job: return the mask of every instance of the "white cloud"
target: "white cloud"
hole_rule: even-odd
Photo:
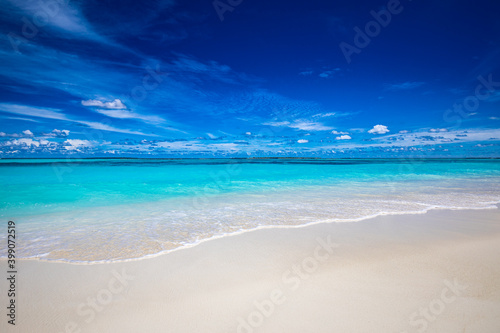
[[[493,120],[500,120],[500,117],[496,117],[492,116],[493,117],[489,117],[488,119]]]
[[[400,133],[398,134],[406,134],[411,132],[407,130],[402,130],[398,132]]]
[[[389,132],[388,127],[384,125],[375,125],[372,129],[368,131],[368,133],[375,134],[384,134],[388,132]]]
[[[68,146],[79,147],[90,147],[94,145],[91,141],[87,140],[75,139],[66,139],[63,144]]]
[[[112,118],[125,119],[134,119],[141,120],[147,123],[154,124],[160,124],[166,122],[162,117],[151,115],[144,115],[128,110],[126,105],[119,99],[114,100],[109,102],[98,100],[81,100],[82,105],[92,107],[97,107],[96,112]]]
[[[246,132],[245,134],[250,136],[251,135],[253,134],[250,132]]]
[[[307,140],[301,139],[296,142],[300,143],[306,143],[310,142]]]
[[[33,137],[34,135],[30,130],[26,130],[19,133],[10,133],[0,132],[0,137]]]
[[[85,106],[98,107],[109,109],[127,109],[126,105],[119,99],[115,99],[115,100],[108,102],[103,101],[99,100],[83,100],[82,99],[81,104]]]
[[[429,132],[434,132],[432,133],[441,132],[448,132],[448,130],[444,128],[438,128],[436,129],[430,129]]]
[[[54,129],[51,133],[56,136],[61,137],[65,137],[69,135],[70,131],[68,130],[62,130]]]
[[[34,146],[38,147],[40,144],[41,143],[37,141],[29,138],[23,138],[21,139],[16,139],[9,141],[4,142],[3,145],[8,146],[25,146],[23,145],[30,146]]]
[[[335,140],[348,140],[352,139],[351,136],[347,135],[343,135],[335,138],[337,139]]]
[[[456,131],[452,130],[445,132],[436,132],[430,133],[427,129],[423,129],[404,135],[404,140],[397,141],[397,145],[406,147],[410,146],[426,144],[446,144],[453,143],[458,141],[462,142],[485,141],[494,138],[500,139],[500,129],[469,129],[465,131],[463,130]],[[395,141],[386,139],[397,139],[402,138],[400,134],[387,135],[387,136],[376,137],[372,140],[377,143],[371,146],[391,146],[395,144]]]
[[[349,134],[349,132],[345,132],[339,131],[341,132],[334,130],[330,133],[337,135],[345,135]]]

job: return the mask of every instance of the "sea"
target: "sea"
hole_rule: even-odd
[[[500,159],[318,159],[296,158],[196,159],[0,159],[0,220],[4,230],[0,234],[0,244],[6,244],[8,220],[16,223],[16,258],[62,261],[77,263],[93,263],[132,260],[158,255],[196,245],[204,241],[261,228],[281,228],[300,227],[315,223],[356,223],[380,215],[421,214],[433,209],[497,209],[500,202]],[[0,256],[7,257],[4,250]]]

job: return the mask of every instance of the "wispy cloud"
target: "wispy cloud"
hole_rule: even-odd
[[[85,106],[90,107],[96,112],[111,118],[124,119],[131,119],[140,120],[150,124],[160,124],[165,123],[165,119],[159,116],[153,115],[145,115],[137,113],[127,109],[127,106],[119,99],[114,99],[113,101],[93,100],[84,100],[80,103]]]
[[[112,118],[125,119],[134,119],[143,121],[147,123],[154,124],[160,124],[166,121],[162,117],[158,116],[151,115],[151,116],[139,114],[128,110],[114,110],[96,109],[95,111],[99,113]]]
[[[386,85],[386,90],[393,91],[410,90],[418,88],[424,85],[426,83],[424,82],[405,82],[403,83]]]
[[[88,39],[103,42],[107,40],[98,34],[84,16],[81,11],[74,2],[64,1],[53,1],[49,2],[33,0],[6,0],[21,11],[24,15],[31,18],[38,17],[39,21],[43,16],[44,20],[44,29],[51,29],[57,32],[61,32],[60,37],[73,38]]]
[[[22,115],[43,118],[52,119],[65,120],[70,121],[65,114],[61,113],[60,110],[53,109],[49,108],[41,108],[23,105],[3,103],[0,103],[0,111]]]
[[[314,72],[310,70],[305,71],[299,72],[299,75],[304,76],[311,76]]]
[[[332,70],[328,70],[321,72],[318,76],[321,78],[329,78],[341,70],[340,68],[336,68]]]
[[[274,121],[262,123],[267,126],[282,127],[286,127],[299,130],[306,131],[325,131],[332,130],[334,127],[324,125],[323,123],[310,121],[308,120],[298,119],[291,122],[290,121],[272,122]]]
[[[100,122],[71,119],[61,112],[61,110],[53,109],[42,108],[30,106],[13,104],[4,103],[0,103],[0,111],[34,117],[49,119],[53,119],[86,125],[90,128],[100,130],[122,133],[131,134],[143,135],[150,136],[156,136],[158,135],[143,133],[143,132],[117,128]]]
[[[25,118],[19,117],[3,117],[1,118],[10,119],[23,121],[34,122],[39,122],[38,120]]]
[[[100,122],[90,121],[84,121],[81,120],[77,121],[73,121],[87,126],[93,129],[107,131],[120,133],[129,134],[139,135],[150,136],[158,136],[158,135],[150,133],[145,133],[140,131],[136,131],[127,129],[122,129],[111,126]]]
[[[322,113],[313,115],[312,118],[319,118],[332,117],[337,116],[337,113],[333,112],[329,112],[327,113]]]

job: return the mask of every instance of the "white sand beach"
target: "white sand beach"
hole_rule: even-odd
[[[196,246],[151,258],[126,262],[85,265],[29,260],[18,260],[16,307],[16,326],[8,325],[6,313],[8,281],[3,277],[0,282],[2,309],[1,332],[101,332],[177,332],[273,332],[316,332],[490,332],[500,332],[500,209],[483,210],[434,210],[425,214],[383,216],[359,222],[318,224],[300,228],[263,229],[204,242]],[[0,267],[6,272],[6,260],[1,260]]]

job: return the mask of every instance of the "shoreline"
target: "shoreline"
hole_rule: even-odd
[[[456,211],[500,209],[500,201],[486,202],[489,206],[485,207],[463,208],[436,206],[426,208],[420,211],[402,212],[382,212],[372,215],[358,218],[346,219],[321,220],[298,225],[270,225],[260,226],[253,228],[214,236],[200,240],[194,243],[186,244],[173,249],[165,250],[140,257],[112,260],[83,261],[59,259],[46,259],[39,257],[18,258],[17,260],[28,261],[34,261],[54,263],[63,263],[75,265],[94,265],[133,262],[142,260],[146,260],[170,254],[178,251],[185,250],[198,246],[206,242],[214,241],[220,239],[236,236],[261,230],[274,229],[298,229],[323,224],[352,223],[362,223],[380,217],[387,216],[424,215],[432,211]],[[0,263],[8,259],[4,257],[0,257]]]
[[[266,228],[200,244],[185,250],[142,260],[85,265],[22,259],[18,263],[18,323],[15,328],[0,322],[1,331],[74,332],[181,332],[205,331],[247,333],[268,332],[329,332],[333,331],[372,332],[417,332],[410,318],[416,312],[415,320],[424,325],[418,308],[427,308],[449,284],[468,287],[457,295],[445,294],[453,302],[445,306],[435,321],[425,321],[429,332],[483,332],[495,332],[500,325],[500,266],[497,259],[500,254],[500,209],[467,210],[432,210],[426,214],[382,216],[356,223],[322,223],[299,228]],[[8,281],[1,279],[0,286],[4,291]],[[6,304],[6,294],[0,296],[1,304]]]
[[[425,322],[418,309],[442,303],[437,320],[426,320],[427,332],[496,332],[500,324],[500,266],[497,259],[500,254],[500,208],[477,210],[433,210],[425,214],[382,216],[356,223],[322,223],[303,228],[267,228],[203,243],[185,250],[144,260],[87,265],[31,260],[18,261],[18,315],[16,327],[0,322],[1,331],[74,332],[180,332],[211,331],[216,332],[259,333],[315,331],[319,333],[336,331],[355,332],[414,332]],[[448,285],[467,286],[456,295],[450,293]],[[441,292],[454,302],[439,303]],[[4,291],[8,281],[0,280],[0,286]],[[0,296],[1,304],[6,304],[6,294]]]

